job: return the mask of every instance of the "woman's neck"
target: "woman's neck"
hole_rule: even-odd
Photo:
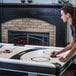
[[[67,22],[71,25],[73,25],[72,20],[72,18],[69,18]]]
[[[69,18],[67,22],[72,26],[73,30],[74,32],[75,30],[75,26],[73,24],[72,18]]]

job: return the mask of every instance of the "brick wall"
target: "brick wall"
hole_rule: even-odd
[[[2,23],[2,25],[1,30],[2,28],[2,35],[1,33],[2,37],[1,35],[2,39],[2,42],[7,43],[8,43],[8,30],[16,31],[20,31],[31,32],[36,32],[40,33],[38,32],[45,33],[49,33],[49,45],[51,46],[55,46],[56,44],[56,26],[53,25],[45,21],[35,19],[31,18],[23,18],[19,19],[16,19],[8,21],[9,22]]]

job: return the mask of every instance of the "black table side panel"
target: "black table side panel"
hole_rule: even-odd
[[[46,74],[56,74],[56,69],[54,68],[46,67],[38,66],[30,65],[16,64],[3,62],[0,62],[0,70],[4,70],[7,69],[6,71],[9,71],[10,68],[10,72],[12,70],[16,72],[16,69],[18,73],[18,71],[29,72],[41,73]],[[2,68],[3,69],[1,69],[1,68]]]

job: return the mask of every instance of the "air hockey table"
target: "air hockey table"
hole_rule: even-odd
[[[59,57],[63,56],[64,58],[68,52],[69,54],[69,51],[66,52],[62,54],[55,56],[57,57],[52,57],[50,56],[51,52],[55,50],[57,51],[64,48],[61,47],[43,46],[25,45],[26,46],[17,46],[11,45],[13,46],[9,46],[5,45],[7,46],[1,46],[0,49],[0,70],[5,71],[17,72],[26,73],[34,74],[34,76],[36,75],[37,76],[37,75],[50,76],[61,76],[68,68],[75,60],[76,56],[76,54],[72,55],[72,57],[71,57],[65,62],[61,62],[59,61]]]

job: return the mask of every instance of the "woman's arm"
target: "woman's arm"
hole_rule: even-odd
[[[67,51],[72,48],[72,47],[74,44],[74,38],[72,36],[72,42],[63,49],[59,51],[55,51],[51,52],[51,56],[55,56],[62,53]]]
[[[63,49],[59,51],[58,50],[58,54],[60,54],[67,51],[73,47],[75,41],[73,37],[72,38],[72,42]]]
[[[75,42],[72,48],[68,54],[67,53],[66,57],[62,57],[58,59],[63,62],[64,62],[70,58],[76,51],[76,44]]]
[[[65,58],[68,59],[76,52],[76,44],[75,42],[72,48]]]
[[[67,54],[65,58],[63,57],[59,58],[60,61],[64,62],[70,58],[76,51],[76,40],[75,42],[74,38],[72,38],[72,43],[73,41],[72,47],[69,53]]]

